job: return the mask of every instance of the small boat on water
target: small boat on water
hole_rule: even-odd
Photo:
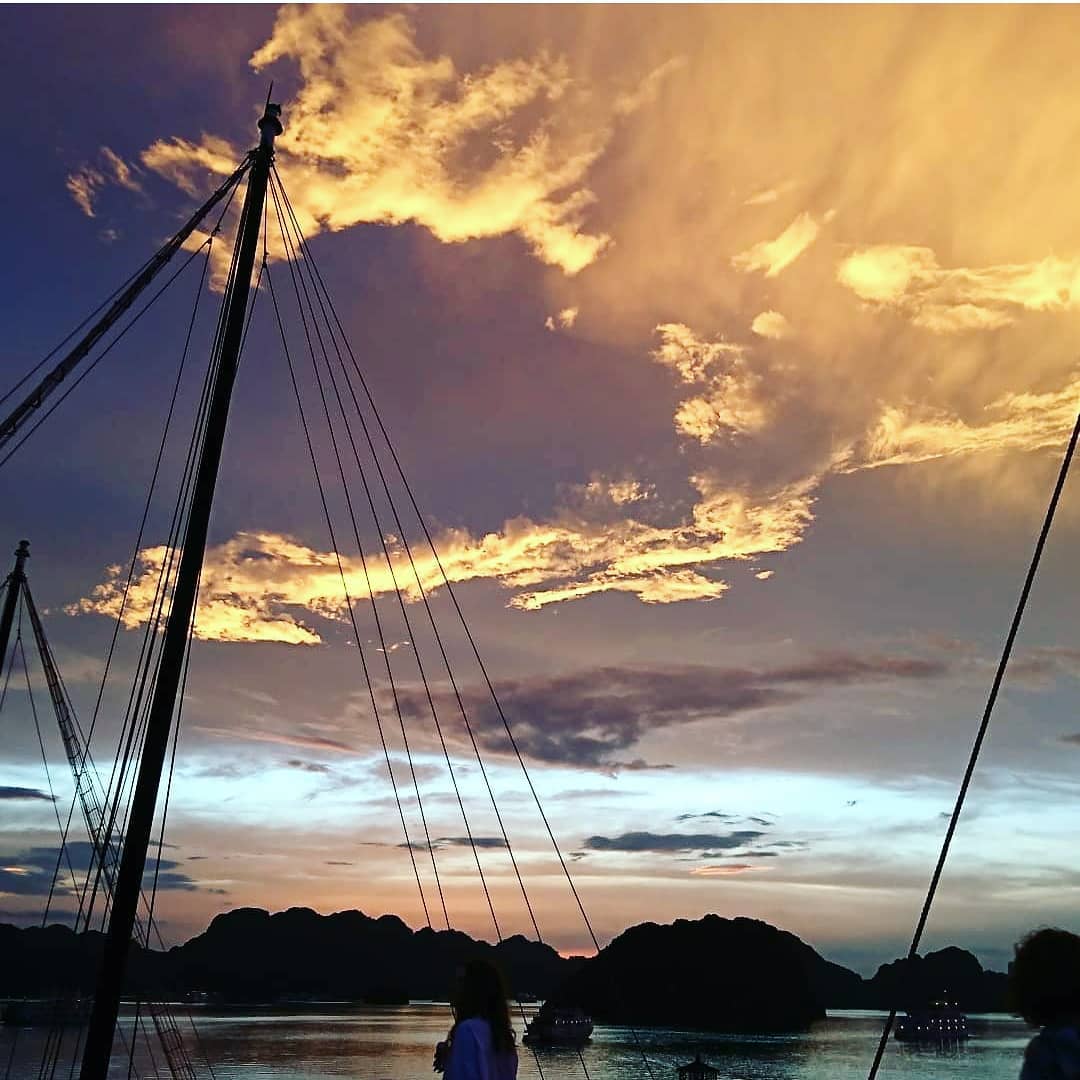
[[[522,1041],[527,1045],[554,1045],[581,1046],[590,1039],[593,1029],[593,1021],[579,1008],[557,1008],[549,1010],[543,1007],[527,1025]]]
[[[925,1009],[909,1011],[896,1025],[895,1038],[900,1041],[913,1042],[949,1042],[966,1040],[970,1035],[967,1017],[956,1004],[950,1002],[946,999],[940,999],[930,1002]]]

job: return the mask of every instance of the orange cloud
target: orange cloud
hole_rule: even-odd
[[[757,314],[752,322],[751,327],[752,332],[762,337],[778,340],[786,339],[792,335],[791,325],[782,313],[770,309]]]
[[[305,232],[336,231],[362,223],[418,223],[446,243],[519,234],[538,258],[572,276],[594,261],[609,242],[607,235],[586,230],[585,214],[595,197],[583,179],[609,141],[613,117],[648,102],[649,94],[619,110],[612,106],[608,124],[586,128],[564,121],[576,90],[565,61],[541,51],[529,59],[506,60],[462,74],[449,56],[426,57],[417,44],[410,21],[401,13],[359,20],[347,7],[286,5],[279,10],[273,32],[250,60],[256,71],[285,59],[298,65],[302,85],[288,106],[287,137],[279,143],[279,167]],[[205,136],[197,143],[178,138],[156,142],[142,156],[145,165],[192,193],[201,171],[231,172],[242,151],[219,138]]]
[[[680,324],[664,324],[657,328],[662,344],[652,353],[653,359],[677,372],[683,382],[702,385],[703,392],[684,399],[679,406],[674,419],[677,431],[706,444],[722,434],[737,435],[759,430],[766,423],[767,413],[762,377],[748,366],[745,347],[721,340],[710,342],[702,340],[687,326]]]
[[[942,458],[1005,450],[1030,451],[1050,447],[1061,447],[1080,410],[1080,375],[1076,375],[1059,390],[1040,394],[1009,393],[988,404],[983,411],[988,418],[983,422],[969,422],[950,412],[925,406],[894,406],[884,409],[876,424],[862,441],[852,448],[838,466],[840,473],[892,465],[911,464]]]
[[[543,524],[521,517],[505,523],[502,530],[477,538],[463,530],[448,530],[435,539],[442,564],[451,583],[492,578],[514,593],[508,604],[525,611],[601,592],[630,592],[647,604],[720,598],[729,585],[701,571],[728,560],[747,560],[763,553],[783,551],[800,541],[811,520],[816,478],[761,496],[725,488],[708,475],[691,477],[701,496],[687,523],[664,529],[631,519],[595,523],[573,516]],[[270,641],[307,645],[320,643],[319,632],[303,620],[307,612],[338,621],[348,616],[334,552],[315,550],[291,538],[270,532],[246,532],[206,551],[195,634],[204,639],[239,642]],[[409,602],[421,597],[404,551],[392,551],[393,571],[380,554],[369,554],[366,578],[358,556],[342,559],[350,594],[357,601],[367,595],[368,585],[376,596],[393,592],[396,582]],[[159,546],[139,552],[139,571],[129,592],[122,623],[130,629],[142,625],[151,614],[157,582],[166,551]],[[118,615],[123,593],[124,576],[115,566],[91,593],[65,609],[70,614]],[[443,580],[431,552],[414,551],[418,576],[425,591],[437,591]]]
[[[736,269],[745,272],[762,271],[767,278],[776,277],[810,247],[820,233],[821,223],[806,211],[799,214],[775,240],[758,242],[747,250],[732,257],[731,262]],[[825,215],[825,221],[831,220],[832,214]]]
[[[1080,297],[1080,259],[1064,260],[1051,255],[1035,263],[993,265],[977,269],[963,267],[948,269],[940,267],[934,251],[927,247],[904,245],[879,245],[855,251],[838,265],[837,279],[865,302],[902,311],[916,325],[938,333],[994,329],[1013,323],[1019,311],[1061,311],[1076,307]]]

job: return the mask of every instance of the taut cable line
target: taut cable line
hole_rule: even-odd
[[[1039,566],[1080,435],[1080,413],[1070,436],[1000,657],[982,716],[964,772],[955,803],[906,958],[910,961],[916,957],[979,756],[988,731],[992,715]],[[878,1072],[897,1013],[895,1005],[889,1010],[866,1080],[875,1080]]]
[[[384,539],[383,544],[383,555],[388,565],[407,635],[417,659],[418,670],[423,683],[438,736],[466,833],[495,932],[496,939],[500,943],[505,940],[499,922],[485,872],[479,858],[478,849],[471,824],[467,815],[454,768],[438,716],[420,657],[420,646],[413,632],[406,608],[402,591],[394,570],[391,556]],[[335,351],[341,361],[340,350],[333,333],[333,328],[328,319],[321,299],[316,291],[320,311],[317,313],[311,302],[311,294],[304,283],[301,295],[301,289],[297,287],[297,274],[293,272],[294,295],[304,321],[306,331],[308,317],[316,331],[316,337],[320,345],[320,351],[334,390],[334,395],[348,438],[376,531],[383,537],[383,531],[352,430],[349,425],[348,413],[337,382],[334,376],[325,342],[319,327],[319,316],[321,311],[322,319]],[[355,616],[352,611],[348,587],[330,520],[327,502],[312,445],[309,428],[304,415],[304,411],[283,328],[279,320],[279,325],[284,349],[307,443],[315,472],[316,480],[335,551],[346,599],[362,656],[363,644],[356,629]],[[304,261],[295,256],[295,241],[290,232],[295,229],[295,224],[291,227],[282,220],[281,203],[279,198],[280,186],[271,176],[271,191],[286,252],[290,255],[290,268],[295,265],[301,268],[299,274],[302,282]],[[345,497],[353,523],[354,532],[360,552],[361,559],[366,563],[366,559],[360,539],[352,503],[347,486],[345,486]],[[533,1053],[540,1080],[544,1079],[544,1070],[538,1054],[534,1046]],[[319,379],[321,399],[324,404],[324,416],[330,426],[330,412],[325,407],[325,397],[322,393],[322,383]],[[527,1024],[528,1019],[525,1012],[523,1003],[519,999],[517,1003],[523,1024]],[[389,651],[385,646],[385,638],[380,629],[380,640],[383,653],[388,659]],[[381,735],[381,723],[378,718],[378,707],[373,697],[372,704]],[[406,843],[413,858],[414,873],[416,868],[413,846],[409,843],[406,829]],[[397,515],[390,492],[386,491],[395,519]],[[369,596],[374,601],[370,580],[365,572]],[[417,791],[421,813],[423,818],[423,801]],[[582,1065],[587,1080],[590,1076],[582,1058]],[[406,741],[406,752],[411,763],[411,752]],[[434,865],[435,859],[434,848],[429,848]],[[338,459],[340,475],[344,486],[344,474],[340,470],[340,459]],[[389,677],[393,681],[393,673],[388,664]],[[311,343],[310,333],[306,334],[310,349]],[[331,426],[330,433],[332,442],[334,437]],[[526,895],[526,904],[530,903]],[[315,377],[319,378],[318,369]]]
[[[0,423],[0,450],[4,447],[63,381],[88,355],[105,334],[116,324],[210,212],[235,186],[252,165],[254,154],[249,154],[239,166],[195,212],[178,232],[164,244],[113,302],[105,313],[64,357]],[[28,374],[5,397],[30,377]],[[9,455],[0,461],[1,466],[7,459]]]
[[[354,603],[351,596],[329,507],[296,377],[295,371],[268,263],[264,263],[264,270],[273,305],[291,382],[321,504],[342,587],[372,711],[375,721],[404,837],[404,844],[409,856],[418,891],[426,925],[431,928],[430,914],[405,816],[399,787],[394,771],[382,719],[356,618]]]
[[[402,484],[420,524],[441,576],[441,584],[446,587],[473,653],[483,674],[488,689],[491,694],[519,766],[527,782],[548,836],[551,841],[562,869],[595,949],[599,952],[600,946],[552,829],[530,775],[529,771],[498,700],[492,683],[484,665],[476,642],[466,621],[422,515],[394,449],[347,336],[312,252],[303,234],[280,176],[274,168],[272,178],[272,192],[280,197],[284,203],[290,231],[296,236],[296,254],[289,264],[294,262],[302,268],[306,268],[321,310],[340,362],[352,402],[359,418],[377,471],[382,479],[384,490],[396,522],[400,522],[395,503],[382,468],[377,451],[350,377],[350,373],[337,343],[339,337],[349,358],[352,368],[360,382],[364,395],[384,441],[391,455]],[[449,677],[454,688],[466,728],[498,820],[502,834],[538,940],[542,940],[533,908],[526,891],[512,846],[509,841],[500,811],[499,811],[474,731],[458,689],[452,670]],[[634,1043],[649,1076],[653,1078],[653,1070],[636,1029],[632,1025],[630,1029]],[[407,553],[411,566],[416,570],[407,535],[400,527],[402,545]],[[357,463],[363,484],[374,516],[374,505],[357,453]],[[391,569],[392,581],[400,602],[402,594],[395,575]],[[347,433],[350,432],[344,406],[339,400]],[[427,606],[427,595],[418,579],[419,592]],[[442,642],[437,627],[434,632],[441,651]],[[388,564],[392,565],[389,552],[383,548]],[[587,1077],[588,1073],[582,1056],[581,1063]],[[300,271],[302,282],[304,270]],[[290,244],[286,239],[287,251]],[[381,539],[384,533],[379,529]],[[444,661],[447,655],[442,651]],[[432,614],[428,605],[428,614]],[[353,436],[349,433],[350,442]]]

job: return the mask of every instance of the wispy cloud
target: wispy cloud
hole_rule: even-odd
[[[748,872],[766,870],[770,868],[743,863],[731,863],[719,865],[709,865],[693,868],[688,872],[695,877],[718,877],[733,876]]]
[[[837,279],[866,303],[898,310],[924,329],[941,333],[994,329],[1011,324],[1022,311],[1065,311],[1080,303],[1080,260],[1049,256],[1037,262],[993,265],[979,268],[942,268],[932,248],[909,245],[877,245],[856,250],[838,265]]]
[[[248,726],[235,728],[226,728],[207,725],[195,725],[195,730],[211,736],[232,740],[262,742],[308,749],[328,751],[341,754],[354,754],[358,752],[355,748],[346,743],[325,737],[301,732],[291,733],[269,731]],[[289,762],[291,767],[306,768],[310,771],[323,771],[322,769],[311,768],[307,762],[300,765]]]
[[[802,212],[774,240],[762,241],[731,258],[732,266],[745,273],[761,271],[767,278],[775,277],[788,267],[814,243],[822,229],[822,221],[831,221],[831,212],[821,220],[806,212]]]
[[[509,605],[526,611],[602,592],[630,592],[646,603],[670,603],[686,599],[716,599],[728,589],[727,583],[700,570],[725,560],[741,560],[785,550],[800,541],[810,521],[816,478],[761,494],[723,487],[709,473],[690,477],[700,496],[688,521],[667,528],[628,518],[594,521],[571,513],[544,524],[521,517],[507,522],[501,531],[476,538],[464,530],[447,530],[435,539],[442,566],[451,582],[493,578],[514,592]],[[340,620],[345,617],[344,595],[334,552],[316,550],[284,535],[244,532],[206,552],[195,633],[207,640],[316,644],[322,639],[304,613]],[[404,552],[396,552],[394,574],[381,554],[368,554],[366,575],[359,556],[342,559],[351,596],[363,597],[369,586],[376,596],[394,591],[396,580],[410,602],[421,597]],[[139,553],[139,570],[124,608],[124,625],[133,628],[143,624],[152,611],[157,581],[167,554],[162,546]],[[69,614],[92,613],[114,617],[119,614],[125,578],[117,570],[88,595],[65,609]],[[426,591],[436,591],[442,583],[442,572],[430,551],[414,551],[417,572]]]
[[[1009,393],[993,401],[982,409],[982,417],[968,421],[946,410],[923,405],[891,406],[883,410],[876,424],[865,437],[850,448],[837,463],[838,472],[846,472],[1003,450],[1031,451],[1049,447],[1060,447],[1075,421],[1080,404],[1080,375],[1075,375],[1058,390],[1041,393]]]
[[[140,192],[142,188],[133,167],[108,146],[102,146],[99,151],[97,165],[84,163],[67,176],[66,185],[68,192],[86,216],[92,218],[96,216],[96,202],[102,190],[111,183],[134,192]]]

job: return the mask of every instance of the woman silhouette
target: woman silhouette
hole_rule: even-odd
[[[1016,946],[1015,957],[1009,968],[1009,989],[1012,1007],[1030,1024],[1043,1029],[1029,1042],[1019,1080],[1080,1080],[1080,936],[1058,929],[1041,929],[1028,935]]]
[[[435,1071],[444,1071],[445,1080],[516,1080],[518,1062],[514,1031],[511,1025],[506,991],[498,969],[487,960],[473,959],[466,963],[460,975],[453,1001],[455,1022],[446,1041],[437,1045],[434,1062]]]

